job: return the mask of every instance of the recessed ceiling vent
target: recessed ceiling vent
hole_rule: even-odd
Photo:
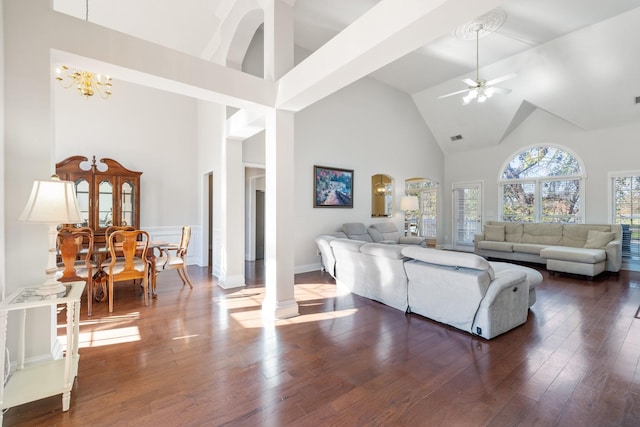
[[[640,103],[640,96],[636,96],[638,97],[635,97],[635,103],[638,104]]]
[[[463,139],[462,135],[458,134],[460,135],[455,135],[450,137],[450,140],[453,142],[455,142]]]

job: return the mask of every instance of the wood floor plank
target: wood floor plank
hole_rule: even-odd
[[[640,304],[640,273],[623,271],[618,275],[602,275],[591,281],[568,275],[550,276],[542,269],[544,280],[538,288],[538,299],[524,325],[488,341],[422,317],[400,311],[354,295],[338,295],[332,277],[317,271],[296,275],[296,296],[301,316],[264,324],[260,310],[265,293],[263,267],[249,262],[246,274],[248,285],[242,289],[222,290],[206,268],[188,267],[195,289],[181,286],[178,278],[162,274],[158,280],[158,296],[145,308],[139,286],[118,286],[113,314],[109,314],[105,303],[95,303],[91,319],[81,312],[81,357],[69,412],[62,413],[60,395],[12,408],[4,416],[4,426],[39,426],[132,425],[143,426],[186,425],[271,426],[344,425],[513,426],[640,425],[640,319],[634,318]]]

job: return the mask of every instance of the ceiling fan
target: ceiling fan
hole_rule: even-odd
[[[463,93],[468,92],[463,98],[463,105],[467,105],[475,99],[478,103],[482,103],[495,94],[508,94],[512,90],[495,86],[494,85],[512,78],[517,74],[514,73],[508,74],[488,81],[484,79],[479,79],[479,32],[484,29],[484,24],[478,24],[472,29],[476,34],[476,79],[474,80],[467,78],[462,80],[469,88],[443,95],[437,98],[440,99]]]

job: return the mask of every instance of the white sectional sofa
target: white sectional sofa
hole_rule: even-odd
[[[371,243],[397,244],[408,245],[425,245],[425,237],[409,236],[405,236],[399,231],[394,223],[390,222],[380,222],[367,227],[362,223],[343,223],[341,231],[319,236],[315,240],[322,263],[322,270],[328,272],[335,278],[335,259],[332,250],[329,245],[329,240],[335,238],[342,238]]]
[[[533,269],[496,262],[496,268],[482,257],[473,254],[439,250],[410,245],[372,243],[344,238],[339,235],[318,235],[316,242],[323,256],[325,268],[335,279],[339,290],[351,292],[383,303],[399,310],[415,313],[452,326],[483,338],[490,339],[526,322],[530,305],[535,301],[535,288],[542,280],[542,275]]]
[[[552,272],[561,272],[584,275],[591,278],[605,271],[619,272],[622,262],[622,230],[619,224],[567,224],[545,223],[524,223],[487,221],[482,232],[474,236],[474,253],[487,258],[511,260],[545,264],[547,269]]]

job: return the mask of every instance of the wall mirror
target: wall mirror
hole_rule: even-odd
[[[393,179],[387,175],[381,174],[376,174],[371,177],[371,217],[391,217],[393,214]]]

